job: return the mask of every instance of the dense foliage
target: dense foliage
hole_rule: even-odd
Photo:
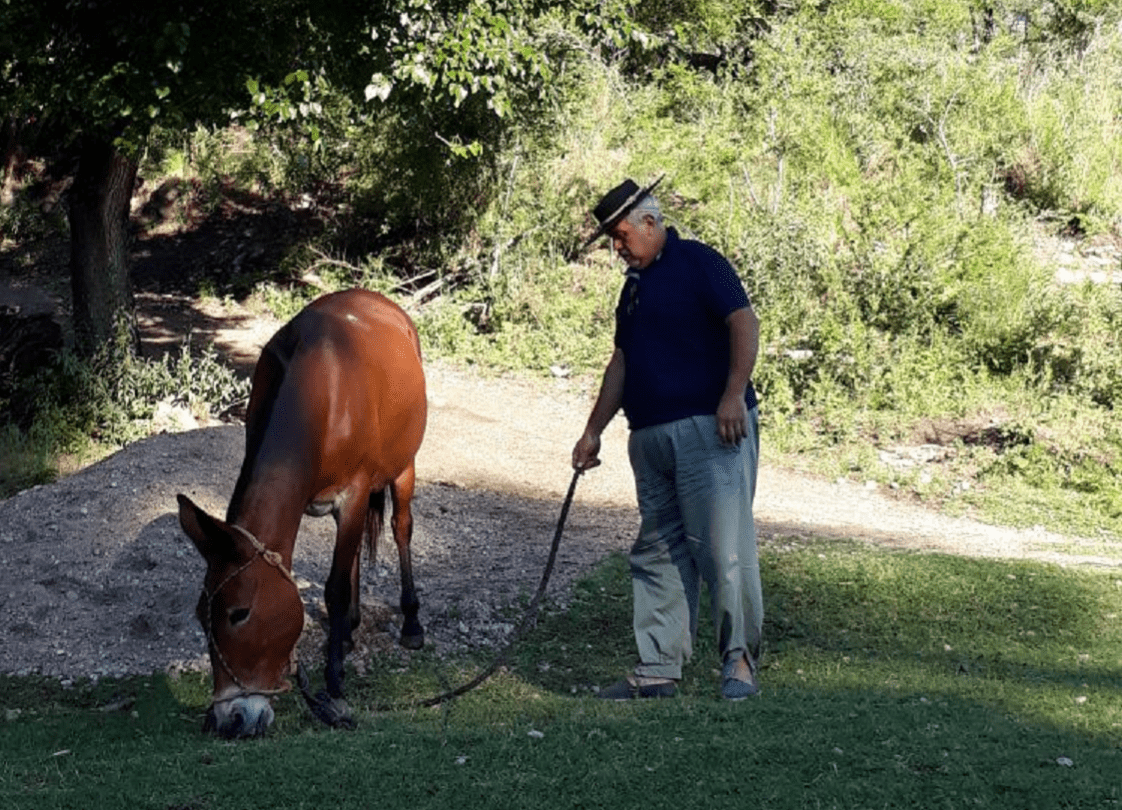
[[[455,289],[424,310],[421,326],[434,349],[499,367],[596,369],[608,354],[616,280],[604,250],[573,256],[594,199],[626,174],[643,179],[668,170],[661,194],[675,224],[725,251],[740,268],[764,323],[764,353],[757,376],[768,443],[792,463],[898,486],[935,501],[981,508],[994,519],[1112,534],[1122,511],[1122,487],[1114,472],[1122,439],[1110,416],[1119,402],[1122,363],[1114,351],[1122,308],[1118,284],[1057,285],[1045,249],[1063,239],[1080,247],[1118,243],[1122,233],[1122,43],[1118,9],[1105,2],[1018,3],[853,0],[827,3],[643,3],[632,16],[610,16],[613,4],[538,25],[559,105],[550,128],[513,127],[492,148],[492,188],[466,239],[456,235],[433,266]],[[923,443],[940,443],[957,462],[932,468],[884,466],[880,450]],[[1010,500],[1010,481],[1027,489]]]
[[[377,286],[414,301],[428,350],[492,367],[595,372],[608,354],[618,278],[604,249],[576,255],[595,197],[625,176],[645,179],[667,171],[660,193],[674,225],[722,249],[740,269],[763,321],[763,351],[757,374],[768,446],[789,463],[899,486],[924,498],[985,509],[994,518],[1110,533],[1122,510],[1122,485],[1113,472],[1122,441],[1111,415],[1122,397],[1122,363],[1115,348],[1122,308],[1118,284],[1057,285],[1042,249],[1062,238],[1078,249],[1122,240],[1122,13],[1108,0],[837,0],[669,0],[556,3],[531,0],[396,0],[373,17],[331,16],[272,74],[238,78],[248,90],[234,120],[254,132],[252,148],[230,152],[223,132],[158,127],[146,153],[150,170],[208,173],[295,195],[331,186],[343,201],[314,249],[295,252],[284,269],[297,278],[313,256],[338,256],[333,283]],[[941,444],[956,461],[934,468],[886,468],[878,451],[926,442]],[[1029,488],[1004,514],[1012,480]],[[297,4],[263,4],[280,19]]]

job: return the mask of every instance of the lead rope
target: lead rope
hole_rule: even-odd
[[[482,684],[507,662],[510,652],[526,631],[535,625],[540,608],[555,562],[567,516],[575,493],[577,482],[584,470],[576,468],[572,478],[560,512],[548,558],[537,590],[528,607],[521,623],[507,643],[497,654],[489,667],[467,683],[430,698],[402,704],[382,704],[374,707],[376,711],[429,707],[445,703],[468,692]]]

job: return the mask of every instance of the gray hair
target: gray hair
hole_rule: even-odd
[[[648,194],[636,204],[632,210],[626,215],[626,220],[633,225],[640,225],[646,216],[651,216],[657,225],[661,226],[663,223],[663,216],[657,199],[652,195]]]

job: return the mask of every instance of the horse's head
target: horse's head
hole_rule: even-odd
[[[214,691],[204,728],[227,738],[257,736],[266,730],[275,718],[269,697],[291,688],[286,676],[290,670],[293,651],[303,628],[304,607],[294,580],[278,554],[268,550],[247,531],[211,517],[182,494],[178,496],[180,524],[208,564],[196,614],[207,636],[212,667]]]

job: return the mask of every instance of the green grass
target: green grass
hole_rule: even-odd
[[[40,439],[20,432],[15,425],[0,426],[0,499],[27,488],[52,481],[56,476],[56,463],[52,448]]]
[[[370,711],[376,704],[408,702],[460,681],[485,662],[398,653],[375,662],[366,676],[350,676],[351,697],[361,716],[357,732],[334,732],[315,725],[293,695],[279,700],[277,725],[264,740],[228,744],[200,734],[208,687],[204,676],[156,677],[69,687],[34,679],[5,679],[0,727],[0,802],[5,808],[550,807],[1117,807],[1122,800],[1122,624],[1117,620],[1122,583],[1118,572],[892,552],[849,543],[787,540],[765,546],[762,567],[769,612],[761,698],[735,705],[718,700],[712,634],[703,631],[677,700],[635,704],[601,704],[589,688],[615,679],[633,663],[626,561],[613,556],[580,585],[568,610],[545,615],[508,668],[474,692],[443,708]]]

